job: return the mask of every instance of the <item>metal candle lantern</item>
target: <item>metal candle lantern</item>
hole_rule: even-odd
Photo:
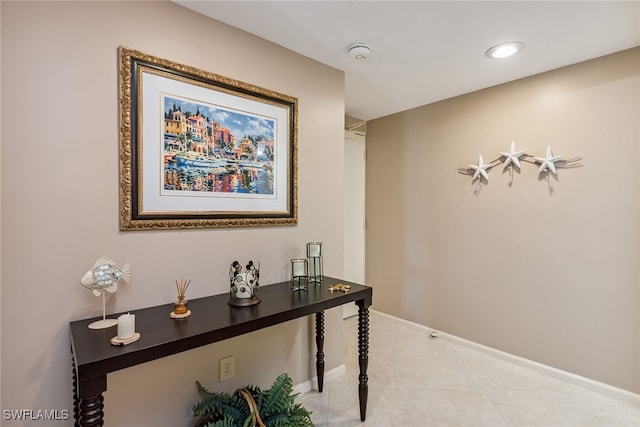
[[[259,303],[260,299],[256,296],[256,292],[259,287],[259,273],[260,267],[259,262],[256,266],[253,261],[249,261],[246,267],[246,272],[242,273],[242,267],[238,261],[234,261],[231,265],[229,270],[230,284],[230,298],[227,304],[234,306],[251,306]]]
[[[293,291],[308,290],[308,261],[305,259],[291,259],[291,288]]]
[[[323,272],[322,249],[322,242],[308,242],[307,245],[307,255],[309,266],[309,281],[312,282],[321,283],[323,280]]]

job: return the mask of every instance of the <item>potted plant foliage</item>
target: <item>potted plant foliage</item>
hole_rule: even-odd
[[[310,417],[311,413],[295,401],[297,394],[292,394],[292,380],[285,372],[277,377],[270,389],[263,391],[257,386],[249,385],[237,390],[231,395],[224,392],[212,392],[207,389],[198,381],[196,382],[200,399],[193,407],[193,414],[196,418],[195,427],[313,427],[313,423]]]

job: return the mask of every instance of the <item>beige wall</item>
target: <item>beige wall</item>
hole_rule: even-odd
[[[495,348],[627,390],[640,393],[639,149],[640,135],[640,48],[638,48],[375,120],[367,125],[367,282],[374,286],[376,309]],[[512,140],[531,155],[544,156],[547,145],[564,158],[583,156],[583,168],[558,170],[558,178],[540,179],[535,165],[525,163],[513,178],[498,165],[489,172],[489,185],[472,184],[470,176],[458,174],[456,168],[476,164],[480,153],[488,163],[509,149]]]
[[[343,253],[343,161],[344,73],[168,2],[1,2],[2,29],[2,312],[2,409],[71,409],[71,361],[69,352],[68,321],[101,314],[101,302],[79,284],[80,276],[102,255],[112,256],[118,263],[131,262],[134,278],[107,301],[108,313],[173,302],[175,296],[174,281],[181,277],[192,279],[188,297],[193,298],[226,292],[229,264],[234,260],[260,260],[264,285],[287,279],[290,259],[304,254],[304,243],[315,239],[325,242],[325,274],[341,276]],[[291,227],[134,232],[118,232],[118,49],[120,45],[297,97],[299,101],[299,225]],[[314,345],[310,319],[304,319],[109,375],[105,398],[107,426],[191,425],[191,407],[195,400],[195,380],[199,379],[212,388],[230,391],[249,382],[267,387],[280,372],[288,372],[298,384],[314,376]],[[342,364],[341,309],[327,314],[325,351],[328,370]],[[218,358],[232,354],[236,357],[236,379],[218,385]],[[176,255],[176,247],[189,249],[185,255]]]

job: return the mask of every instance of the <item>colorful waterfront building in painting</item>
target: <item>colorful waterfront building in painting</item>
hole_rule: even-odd
[[[233,136],[228,128],[222,127],[219,122],[214,122],[212,128],[213,126],[213,134],[214,140],[222,144],[231,144]]]
[[[171,118],[165,118],[164,123],[164,133],[177,136],[182,135],[186,135],[188,130],[189,126],[186,119],[186,115],[179,111],[173,111],[171,114]]]
[[[191,134],[192,139],[199,142],[204,140],[207,133],[206,119],[200,115],[197,115],[188,117],[188,122],[190,126]]]

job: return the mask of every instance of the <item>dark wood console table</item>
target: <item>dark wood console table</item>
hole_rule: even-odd
[[[310,284],[308,291],[291,292],[289,281],[261,287],[258,292],[261,302],[257,305],[246,307],[233,307],[227,304],[228,293],[188,301],[192,315],[183,319],[173,319],[168,315],[173,309],[173,304],[163,305],[130,311],[136,315],[136,331],[142,335],[137,342],[124,346],[112,346],[109,341],[117,334],[116,327],[97,330],[89,329],[88,325],[99,318],[94,318],[70,322],[71,349],[73,360],[73,385],[75,426],[102,426],[104,422],[103,392],[107,391],[107,374],[119,370],[254,331],[315,313],[316,365],[319,392],[323,391],[324,367],[324,310],[355,301],[358,307],[359,393],[360,418],[365,421],[368,391],[367,367],[368,363],[369,319],[368,311],[372,301],[372,288],[325,276],[323,285]],[[339,283],[351,285],[349,292],[329,292],[328,287]],[[108,316],[117,317],[119,313]]]

